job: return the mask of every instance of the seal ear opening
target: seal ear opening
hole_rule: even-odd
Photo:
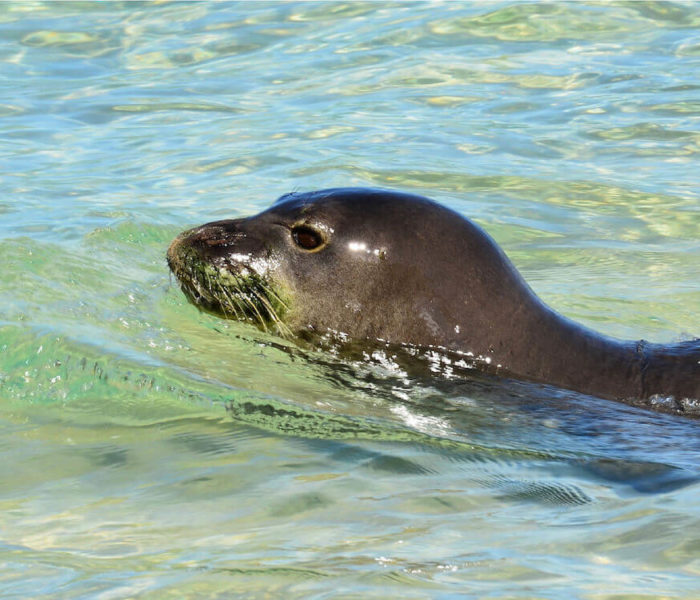
[[[322,234],[315,229],[307,225],[295,225],[291,231],[292,237],[296,245],[305,250],[312,251],[320,249],[326,242]]]

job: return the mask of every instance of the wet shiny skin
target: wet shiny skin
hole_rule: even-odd
[[[213,222],[181,234],[168,251],[169,263],[191,301],[226,317],[251,319],[265,329],[274,325],[282,335],[299,335],[306,331],[336,332],[355,340],[373,340],[435,348],[466,358],[483,369],[614,399],[665,398],[664,408],[691,413],[700,394],[700,341],[662,347],[642,341],[626,342],[610,339],[558,315],[537,298],[499,247],[484,231],[459,214],[425,198],[393,191],[361,188],[340,188],[282,196],[271,208],[254,217]]]

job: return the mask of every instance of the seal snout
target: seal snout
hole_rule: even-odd
[[[169,246],[166,255],[166,260],[171,271],[177,276],[181,265],[181,255],[183,243],[187,236],[188,232],[184,232],[176,237]]]
[[[241,220],[225,220],[208,223],[185,231],[174,239],[167,251],[167,259],[171,270],[176,271],[177,267],[183,263],[193,259],[211,263],[219,261],[231,252],[231,248],[239,244],[246,238],[246,234],[241,230],[240,225]]]
[[[255,323],[263,329],[274,326],[278,332],[285,333],[287,328],[281,319],[289,306],[268,278],[271,263],[267,244],[256,235],[249,232],[244,224],[245,219],[212,222],[183,232],[173,240],[167,252],[168,265],[177,278],[181,288],[190,301],[200,308],[228,318],[245,319]]]
[[[231,246],[246,237],[240,226],[242,220],[223,220],[209,223],[190,230],[191,244],[196,245],[201,245],[206,247]]]

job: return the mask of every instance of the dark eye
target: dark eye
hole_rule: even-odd
[[[313,250],[319,248],[324,242],[324,240],[320,233],[308,226],[304,225],[297,225],[292,230],[292,237],[297,245],[306,250]]]

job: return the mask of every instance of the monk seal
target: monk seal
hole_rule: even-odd
[[[283,195],[269,209],[249,218],[211,222],[182,233],[170,245],[166,258],[188,299],[199,307],[228,318],[246,319],[288,338],[311,332],[333,332],[344,339],[367,340],[436,349],[512,378],[545,383],[599,397],[618,400],[647,399],[696,405],[700,395],[700,339],[665,346],[641,341],[623,341],[607,337],[561,316],[538,298],[497,244],[478,226],[452,210],[421,196],[379,189],[339,188]]]

